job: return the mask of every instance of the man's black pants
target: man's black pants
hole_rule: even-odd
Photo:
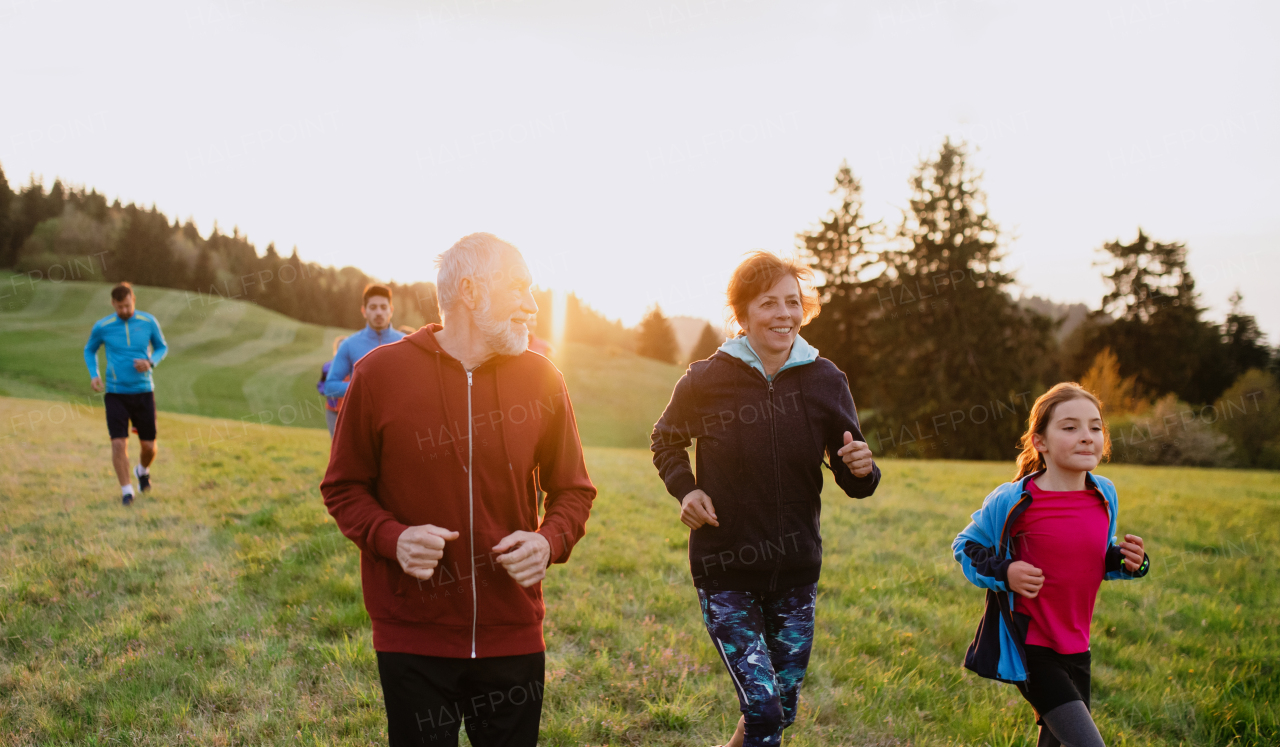
[[[474,659],[435,657],[401,653],[376,652],[386,707],[391,747],[426,746],[456,747],[460,728],[464,726],[469,739],[475,747],[533,747],[537,744],[543,696],[545,653]]]

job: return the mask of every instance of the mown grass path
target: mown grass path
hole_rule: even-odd
[[[166,410],[237,419],[255,415],[261,421],[324,428],[324,419],[315,385],[323,362],[332,357],[332,342],[343,330],[302,323],[250,303],[201,294],[141,286],[137,290],[138,308],[153,314],[161,325],[171,352],[155,371],[157,405]],[[89,282],[24,282],[25,277],[0,275],[0,394],[67,399],[90,403],[101,398],[90,391],[82,351],[93,323],[111,313],[110,284]]]
[[[161,324],[171,351],[155,372],[156,406],[168,411],[299,427],[325,428],[322,400],[315,388],[323,363],[332,358],[334,338],[352,331],[299,322],[249,302],[162,288],[137,287],[138,308],[153,314]],[[112,313],[109,283],[31,281],[25,276],[0,273],[0,396],[71,400],[86,404],[101,403],[101,395],[93,395],[81,353],[94,322]],[[683,368],[640,357],[630,352],[571,343],[561,346],[554,359],[569,385],[584,441],[592,445],[646,447],[651,430]]]
[[[329,443],[323,430],[269,427],[162,412],[155,490],[125,511],[110,473],[102,410],[43,401],[0,399],[0,745],[55,744],[384,744],[381,697],[358,580],[356,552],[329,521],[317,493]],[[1257,472],[1106,467],[1121,490],[1121,529],[1146,536],[1155,565],[1146,581],[1104,585],[1094,626],[1094,711],[1109,745],[1273,745],[1280,742],[1280,543],[1280,475]],[[820,588],[816,650],[789,745],[1033,745],[1030,710],[1011,687],[970,677],[959,665],[983,601],[949,558],[949,543],[990,488],[1009,476],[1011,465],[949,462],[885,462],[883,488],[861,503],[828,491],[823,521],[826,563]],[[549,671],[542,743],[552,745],[708,745],[727,736],[737,715],[732,690],[700,625],[686,569],[686,535],[643,450],[592,448],[587,461],[600,493],[588,532],[567,566],[554,567],[547,580]]]

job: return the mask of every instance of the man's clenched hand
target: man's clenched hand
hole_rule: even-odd
[[[498,554],[497,559],[504,567],[512,578],[523,587],[529,587],[544,579],[550,560],[550,544],[544,536],[536,532],[516,531],[503,538],[492,550]]]
[[[446,542],[459,538],[459,533],[428,524],[410,527],[400,534],[397,544],[396,553],[397,559],[405,573],[421,580],[430,579],[434,573],[434,569],[443,555],[443,551]]]

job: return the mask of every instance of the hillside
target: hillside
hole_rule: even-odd
[[[206,303],[210,297],[181,291],[141,286],[136,289],[139,308],[155,315],[162,325],[171,352],[155,373],[158,409],[234,419],[246,418],[301,427],[324,428],[321,400],[315,389],[322,363],[332,356],[333,339],[350,331],[300,322],[251,303],[233,300]],[[110,313],[109,284],[92,282],[26,282],[25,275],[0,275],[0,395],[100,403],[91,391],[81,355],[92,323]],[[682,370],[614,348],[596,348],[569,342],[555,359],[565,375],[585,442],[603,446],[646,446],[651,429]]]
[[[163,451],[153,471],[157,487],[127,511],[118,505],[100,411],[44,401],[0,399],[0,622],[0,745],[352,745],[385,744],[385,720],[367,616],[361,600],[358,552],[326,515],[316,488],[327,461],[328,438],[314,429],[260,426],[161,412],[161,432],[189,434]],[[1148,579],[1103,585],[1094,622],[1093,712],[1109,744],[1137,747],[1196,745],[1259,747],[1280,743],[1280,638],[1280,476],[1275,473],[1108,465],[1104,472],[1122,488],[1121,530],[1144,535],[1154,563]],[[1032,715],[1012,687],[976,678],[959,666],[982,607],[982,594],[964,580],[950,554],[949,543],[991,486],[1009,477],[1010,464],[886,460],[878,495],[854,502],[827,485],[822,518],[825,560],[818,601],[816,643],[790,745],[1022,746],[1034,744]],[[546,583],[548,661],[541,745],[707,745],[727,738],[738,715],[733,689],[702,626],[687,567],[687,535],[644,450],[589,448],[585,459],[599,492],[585,536],[568,563],[551,568]]]

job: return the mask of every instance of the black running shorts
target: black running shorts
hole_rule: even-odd
[[[108,428],[111,439],[128,438],[130,420],[137,431],[141,441],[154,441],[156,437],[156,415],[153,392],[133,394],[109,393],[105,394],[104,400]]]
[[[1090,703],[1091,657],[1090,651],[1073,654],[1060,654],[1048,647],[1033,645],[1025,645],[1029,678],[1018,686],[1024,697],[1036,709],[1037,723],[1042,724],[1043,715],[1064,704],[1076,700],[1082,700],[1087,709]]]

